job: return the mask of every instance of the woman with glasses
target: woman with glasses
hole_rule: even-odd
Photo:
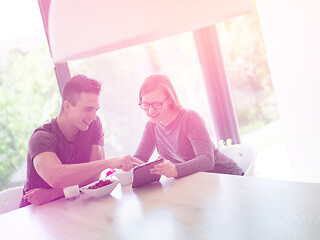
[[[150,120],[146,124],[142,138],[134,156],[142,161],[147,162],[156,148],[159,154],[165,161],[156,165],[151,170],[152,174],[164,175],[168,177],[182,177],[200,171],[210,171],[220,173],[242,175],[243,171],[238,166],[235,162],[220,153],[215,147],[211,140],[205,125],[204,121],[199,114],[192,110],[186,109],[181,106],[172,84],[167,76],[159,74],[154,74],[145,79],[140,89],[139,98],[139,105],[145,112]]]

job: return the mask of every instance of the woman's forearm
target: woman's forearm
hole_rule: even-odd
[[[201,171],[208,171],[213,169],[214,163],[213,156],[204,154],[202,154],[188,161],[181,163],[176,164],[177,174],[178,172],[178,178],[181,177],[185,176]]]

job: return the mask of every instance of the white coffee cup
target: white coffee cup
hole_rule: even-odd
[[[133,172],[132,168],[130,171],[124,171],[120,169],[118,169],[113,175],[119,179],[121,186],[123,186],[128,185],[132,183],[132,174]]]
[[[75,186],[70,186],[63,189],[64,195],[68,200],[72,200],[77,199],[80,195],[80,193],[78,185],[73,185]]]

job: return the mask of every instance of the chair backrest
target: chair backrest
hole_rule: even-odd
[[[23,193],[23,186],[19,186],[21,187],[16,187],[5,190],[0,192],[0,214],[2,214],[19,208],[19,206]]]
[[[247,145],[239,144],[234,144],[236,145],[232,145],[224,147],[219,149],[219,151],[230,158],[235,161],[244,172],[244,176],[254,176],[254,168],[256,156],[256,150],[252,147]]]

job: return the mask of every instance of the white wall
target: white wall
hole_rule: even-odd
[[[282,122],[292,168],[295,179],[301,181],[320,182],[320,143],[319,139],[320,133],[320,29],[319,25],[320,21],[320,4],[315,0],[256,0],[259,15],[271,73],[278,104],[281,122]]]

